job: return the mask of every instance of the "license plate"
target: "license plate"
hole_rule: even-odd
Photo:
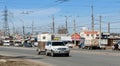
[[[60,53],[66,53],[64,51],[60,51]]]

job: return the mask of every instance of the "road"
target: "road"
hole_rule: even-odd
[[[11,47],[0,47],[0,55],[4,55],[13,56],[17,58],[20,58],[33,60],[39,62],[43,62],[49,64],[51,65],[49,66],[120,66],[120,51],[103,50],[87,50],[75,49],[71,49],[70,57],[63,57],[61,56],[53,57],[42,55],[37,55],[36,51],[35,50],[37,49],[33,48],[27,48]]]

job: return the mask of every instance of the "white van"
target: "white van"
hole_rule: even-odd
[[[59,41],[49,41],[47,42],[46,43],[45,49],[46,51],[46,56],[50,54],[51,56],[55,56],[55,54],[59,54],[69,56],[70,50],[64,43],[65,42]]]

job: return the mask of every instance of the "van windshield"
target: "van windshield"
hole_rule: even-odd
[[[52,46],[64,46],[66,45],[62,42],[54,42],[53,41]]]

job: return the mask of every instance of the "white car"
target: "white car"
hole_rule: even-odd
[[[6,46],[10,46],[10,43],[8,42],[4,42],[3,45]]]
[[[70,48],[73,48],[73,44],[71,43],[67,43],[66,46]]]
[[[3,46],[10,46],[10,40],[4,40],[3,42]]]
[[[45,49],[46,51],[46,56],[51,55],[52,56],[56,56],[54,55],[59,54],[69,56],[70,50],[64,43],[65,42],[59,41],[49,41],[47,42],[46,43]]]

